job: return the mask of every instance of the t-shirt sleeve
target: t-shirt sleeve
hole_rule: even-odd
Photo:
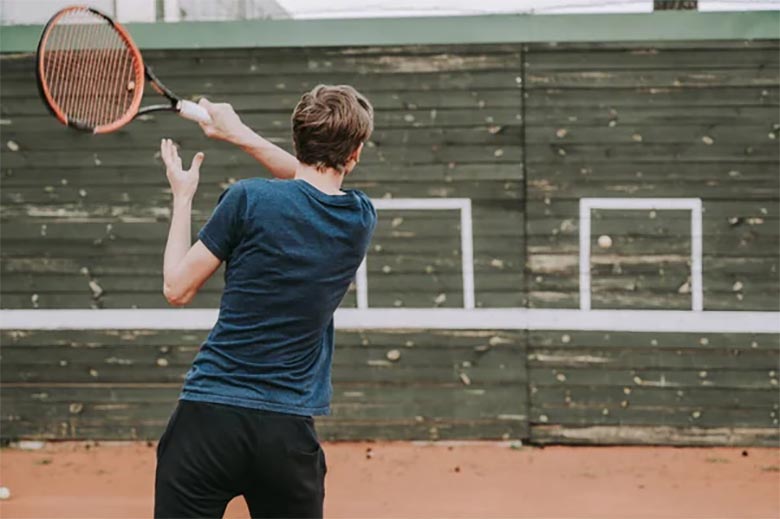
[[[246,210],[246,191],[240,182],[231,186],[220,195],[218,203],[209,219],[199,232],[198,236],[201,242],[219,259],[225,261],[240,242],[244,229],[244,217]]]
[[[359,196],[364,209],[364,220],[366,223],[365,227],[366,231],[364,247],[367,249],[377,224],[377,215],[375,207],[368,196],[361,192],[360,192]]]

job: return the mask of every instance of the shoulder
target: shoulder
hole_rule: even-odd
[[[290,190],[291,183],[286,180],[259,178],[249,178],[238,181],[235,185],[240,185],[249,198],[262,198],[276,196],[280,195],[285,192]]]
[[[352,194],[356,197],[363,211],[369,215],[371,220],[375,221],[377,216],[375,207],[368,195],[361,191],[356,189],[351,190]]]

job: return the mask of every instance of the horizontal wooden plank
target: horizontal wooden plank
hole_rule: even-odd
[[[476,437],[500,426],[504,432],[497,433],[497,438],[510,433],[516,437],[525,434],[524,393],[521,387],[453,388],[428,388],[424,391],[414,388],[384,388],[335,385],[332,417],[318,419],[317,427],[321,437],[337,439],[352,435],[356,438],[374,437],[382,427],[391,439],[420,439],[440,436],[445,437],[463,437],[468,434]],[[72,386],[47,386],[3,387],[2,434],[4,438],[37,437],[55,439],[100,438],[154,438],[160,435],[174,406],[179,390],[178,385],[152,388],[139,386],[124,387]]]
[[[508,110],[504,107],[486,107],[470,108],[427,109],[411,108],[404,110],[378,110],[373,114],[376,128],[428,128],[496,125],[501,126],[517,124],[523,120],[520,108]],[[134,121],[127,131],[150,132],[160,137],[167,135],[199,135],[199,130],[180,118],[168,113],[147,114]],[[4,108],[0,106],[4,129],[27,133],[66,131],[62,125],[43,111],[38,115],[11,116],[3,112]],[[257,132],[276,131],[289,128],[291,115],[293,106],[281,106],[272,111],[266,110],[241,113],[242,121]],[[211,97],[215,101],[230,101],[230,95]],[[159,104],[159,99],[149,100]]]
[[[454,162],[520,162],[522,158],[522,149],[516,146],[503,147],[471,145],[457,146],[409,146],[398,148],[367,147],[361,157],[365,168],[374,163],[391,162],[409,163]],[[37,167],[51,167],[57,164],[64,164],[92,169],[98,174],[100,166],[137,166],[160,167],[159,150],[151,147],[147,153],[142,154],[137,151],[115,151],[99,154],[88,151],[28,151],[24,153],[4,153],[4,166],[10,168]],[[207,151],[209,167],[216,168],[225,165],[243,165],[256,167],[253,159],[238,149],[216,150]],[[756,146],[755,157],[760,156],[761,150]]]
[[[780,200],[776,197],[766,199],[726,200],[703,200],[703,220],[727,221],[733,217],[746,219],[751,218],[775,219],[780,218]],[[549,196],[529,198],[526,200],[527,218],[551,217],[574,218],[579,219],[579,197],[570,195],[566,196]],[[646,220],[649,216],[650,211],[643,210],[623,211],[620,217]],[[600,212],[611,214],[612,210],[593,210],[592,219],[597,220]],[[683,195],[689,195],[695,197],[697,193],[679,193]],[[657,211],[657,215],[663,214]]]
[[[777,427],[760,428],[756,427],[736,427],[730,426],[707,428],[687,425],[679,427],[654,425],[650,426],[616,425],[572,426],[558,425],[537,425],[531,426],[531,441],[538,444],[609,445],[663,445],[720,446],[724,445],[735,446],[758,446],[775,447],[780,439],[780,434]]]
[[[378,128],[372,133],[367,146],[389,148],[400,146],[464,144],[517,145],[522,142],[522,127],[518,124],[490,125],[483,123],[467,127],[436,127]],[[17,130],[11,125],[4,133],[4,139],[14,141],[22,150],[65,150],[81,147],[96,152],[134,148],[144,148],[152,150],[159,148],[160,135],[155,132],[142,132],[132,126],[123,131],[95,137],[57,127],[51,128],[47,131]],[[176,135],[176,143],[184,150],[196,148],[207,152],[225,146],[213,141],[206,141],[201,134],[190,131]],[[292,152],[292,131],[288,128],[281,128],[262,132],[265,138]],[[766,137],[765,127],[759,127],[761,136]],[[14,105],[19,108],[19,101],[13,101]],[[735,131],[735,136],[741,134]]]
[[[703,240],[706,253],[712,255],[737,256],[763,256],[776,257],[780,237],[767,233],[760,242],[748,228],[739,233],[706,235]],[[690,235],[680,234],[655,237],[650,235],[630,236],[612,236],[612,251],[617,251],[626,256],[633,254],[690,254]],[[579,236],[555,234],[545,236],[535,235],[528,236],[528,254],[572,253],[579,252]],[[599,250],[594,248],[594,253],[599,254]]]
[[[703,144],[709,146],[722,143],[751,145],[758,143],[775,141],[780,138],[780,131],[767,124],[750,124],[720,128],[706,125],[694,125],[682,124],[671,127],[650,127],[632,128],[628,125],[589,127],[576,126],[570,129],[563,124],[558,127],[552,126],[533,126],[526,129],[526,143],[531,144],[543,144],[561,146],[565,149],[570,144],[620,143],[671,144],[688,143],[692,145]]]
[[[392,72],[380,74],[362,73],[356,70],[332,73],[325,70],[288,72],[264,75],[250,74],[246,71],[236,71],[220,75],[217,80],[207,69],[200,72],[190,70],[184,75],[164,78],[166,86],[175,92],[183,92],[194,97],[203,95],[224,96],[234,94],[250,94],[292,92],[299,95],[322,83],[333,84],[349,84],[370,96],[370,92],[394,92],[409,90],[431,91],[436,90],[463,90],[501,88],[505,89],[520,88],[520,66],[498,70],[478,71],[421,72],[407,73]],[[731,76],[727,71],[721,71],[722,78],[736,85],[771,85],[771,72],[758,73],[752,81]],[[3,90],[9,92],[28,91],[34,75],[3,79]]]
[[[545,107],[526,109],[524,121],[530,126],[603,127],[615,128],[622,125],[641,126],[654,126],[661,125],[673,127],[679,124],[700,125],[742,125],[765,124],[770,128],[777,123],[776,106],[731,106],[727,104],[710,106],[684,105],[656,107],[633,102],[631,106],[613,107],[603,107],[592,105],[579,109],[565,106]]]
[[[696,41],[680,39],[668,40],[660,40],[651,42],[629,41],[616,42],[612,41],[586,42],[559,41],[551,42],[531,42],[523,45],[525,52],[534,52],[547,54],[565,51],[586,50],[596,53],[603,52],[634,50],[640,52],[646,52],[650,49],[656,49],[668,51],[679,50],[707,49],[711,51],[724,51],[754,49],[778,49],[778,40],[774,39],[757,38],[755,39],[719,40],[706,40]]]
[[[430,347],[416,345],[408,346],[404,344],[350,347],[340,343],[334,358],[334,366],[359,368],[368,367],[386,368],[386,371],[416,367],[441,367],[458,370],[516,369],[525,366],[524,350],[519,346],[502,344],[484,349],[475,346],[457,347],[445,343]],[[200,348],[200,342],[185,345],[167,344],[162,346],[152,345],[144,346],[137,344],[96,344],[91,342],[61,346],[23,346],[8,344],[3,346],[3,360],[10,364],[35,366],[37,370],[48,366],[54,369],[70,366],[91,366],[97,369],[101,366],[124,366],[129,370],[145,370],[151,366],[176,368],[189,367]],[[394,352],[399,357],[392,361],[388,359],[389,352]],[[205,341],[205,334],[201,334],[201,340]],[[162,366],[160,359],[166,359]]]
[[[600,408],[530,408],[530,424],[543,424],[552,423],[570,426],[613,425],[692,427],[739,427],[770,428],[778,424],[777,411],[762,409],[731,409],[673,408],[661,408],[657,407],[641,408],[633,406],[624,407],[618,406],[610,408],[605,406]]]
[[[599,254],[591,257],[591,272],[601,274],[625,272],[629,275],[650,274],[661,275],[667,266],[674,268],[689,261],[689,256],[677,254],[673,255],[645,254],[641,256],[611,256],[607,254]],[[716,279],[731,276],[735,282],[740,280],[740,276],[763,276],[770,279],[777,274],[780,258],[764,257],[730,257],[706,255],[702,260],[705,279]],[[534,254],[529,256],[527,264],[528,271],[536,276],[542,276],[542,281],[548,275],[564,280],[578,272],[579,254]],[[23,260],[12,268],[22,271],[24,265]],[[53,265],[45,270],[53,270],[57,267]]]
[[[709,66],[693,70],[676,67],[644,69],[638,72],[632,70],[605,68],[594,66],[578,67],[575,71],[565,70],[558,71],[546,70],[528,70],[525,76],[526,87],[530,90],[549,87],[564,88],[570,87],[581,88],[587,87],[592,88],[659,87],[711,87],[758,86],[775,87],[780,80],[780,70],[756,64],[746,69],[739,69],[716,66]]]
[[[7,330],[0,330],[0,340],[5,344],[21,346],[37,346],[88,347],[92,345],[116,345],[151,346],[198,345],[207,335],[201,330]],[[432,347],[445,345],[450,348],[472,348],[493,345],[506,345],[510,347],[519,347],[524,344],[525,332],[519,331],[491,330],[442,330],[389,329],[385,330],[337,330],[336,340],[339,347]]]
[[[703,351],[699,348],[677,349],[641,349],[633,348],[621,349],[613,347],[607,348],[590,348],[578,347],[556,348],[534,348],[529,349],[528,358],[528,368],[557,368],[558,370],[602,367],[606,369],[631,368],[640,366],[644,369],[666,368],[673,369],[696,369],[702,367],[709,369],[730,369],[734,371],[764,369],[768,372],[776,371],[780,363],[780,351],[745,350],[739,349],[707,350]]]
[[[167,308],[168,305],[159,289],[151,292],[106,293],[96,300],[92,294],[85,291],[62,293],[49,293],[39,292],[23,294],[3,294],[1,305],[2,309],[87,309],[91,308],[122,309],[134,308],[151,309]],[[370,306],[378,308],[463,308],[461,291],[446,293],[416,292],[406,289],[399,289],[391,292],[381,292],[370,294]],[[515,308],[525,306],[526,296],[514,286],[509,286],[500,291],[482,292],[477,295],[477,306],[486,308],[501,307]],[[189,306],[192,308],[219,308],[221,292],[207,292],[197,295]],[[354,299],[348,293],[342,306],[354,307]],[[441,301],[443,295],[445,299]]]
[[[689,295],[663,294],[654,294],[652,298],[647,294],[635,294],[624,289],[597,292],[592,297],[591,305],[593,309],[674,310],[691,311],[691,300]],[[763,292],[752,294],[737,294],[724,292],[714,293],[705,290],[703,310],[707,311],[780,311],[780,304],[776,293]],[[568,308],[572,309],[580,307],[579,293],[575,291],[539,290],[527,292],[528,304],[530,308]]]
[[[48,186],[52,188],[73,183],[85,189],[94,186],[112,186],[116,190],[121,190],[127,186],[139,186],[143,185],[164,188],[166,184],[160,169],[143,167],[100,167],[99,174],[95,174],[89,169],[70,167],[54,167],[16,169],[0,167],[0,177],[4,186],[13,187],[32,187],[39,188]],[[354,170],[354,177],[349,179],[347,186],[358,180],[387,183],[398,182],[438,181],[440,188],[451,182],[461,181],[523,180],[523,165],[494,163],[474,164],[448,163],[421,165],[410,168],[395,164],[374,165],[370,168]],[[220,185],[238,179],[259,177],[270,178],[270,174],[260,168],[247,168],[239,166],[226,166],[215,172],[206,168],[202,171],[201,185],[212,183]]]
[[[408,52],[401,55],[353,54],[348,53],[322,52],[317,49],[285,49],[278,53],[237,51],[231,52],[206,50],[167,52],[144,51],[144,61],[162,72],[166,83],[180,77],[221,77],[239,75],[246,78],[268,77],[273,80],[283,75],[312,77],[341,74],[408,74],[412,75],[427,73],[504,71],[521,68],[521,54],[519,46],[509,53],[506,48],[497,53],[488,51],[480,53],[471,50],[467,54],[446,47],[434,53],[432,47],[425,53]],[[8,79],[34,74],[34,60],[31,56],[25,59],[2,60],[2,70]],[[760,53],[770,54],[771,50],[755,50],[753,60],[749,60],[750,54],[744,53],[748,60],[745,65],[765,62]]]
[[[574,50],[561,50],[554,52],[527,52],[525,58],[527,69],[533,73],[543,71],[556,71],[592,69],[605,70],[636,70],[638,74],[646,70],[691,70],[712,67],[712,49],[661,49],[648,46],[644,48],[628,48],[596,51]],[[772,47],[761,48],[720,50],[718,54],[718,66],[731,69],[763,67],[777,68],[777,49]]]
[[[550,385],[563,387],[573,385],[577,386],[586,385],[599,386],[644,387],[694,388],[699,387],[776,390],[778,383],[777,371],[769,369],[738,370],[720,369],[657,369],[638,367],[631,369],[591,368],[572,368],[563,369],[529,368],[528,374],[531,384],[538,386]]]
[[[388,388],[354,387],[339,392],[337,385],[330,415],[334,421],[342,420],[384,420],[391,422],[395,420],[420,418],[425,420],[458,421],[491,419],[498,420],[505,415],[514,415],[516,421],[524,421],[525,397],[523,387],[493,387],[469,389],[445,388],[429,388],[424,391],[413,388]],[[69,400],[53,401],[43,397],[55,388],[26,388],[24,393],[11,389],[9,396],[3,396],[2,422],[56,422],[74,419],[85,422],[121,423],[129,418],[165,420],[176,401],[179,391],[163,390],[168,398],[164,400],[159,395],[146,400],[143,395],[136,394],[133,400],[94,400],[90,393],[79,398],[74,393]],[[375,398],[381,392],[384,396]]]
[[[693,143],[682,142],[663,144],[639,143],[557,144],[553,146],[530,144],[526,147],[526,161],[530,164],[545,162],[574,162],[587,161],[593,163],[606,162],[614,159],[622,161],[630,160],[636,164],[674,161],[678,163],[695,162],[715,162],[723,160],[766,163],[768,168],[776,167],[780,159],[777,143],[768,139],[749,145],[722,143],[717,146],[710,146],[703,142]]]
[[[103,256],[98,249],[94,255],[69,257],[60,255],[38,256],[9,253],[1,256],[3,261],[0,271],[3,280],[27,274],[44,275],[62,274],[83,276],[88,275],[99,278],[105,276],[162,276],[162,259],[160,251],[150,255]],[[368,274],[383,272],[384,266],[390,264],[394,273],[405,273],[434,272],[443,274],[462,272],[462,260],[457,256],[431,255],[423,257],[415,255],[398,255],[381,262],[380,252],[374,248],[368,254],[378,259],[367,263]],[[497,254],[489,255],[475,255],[474,267],[477,274],[509,271],[516,272],[522,270],[523,258],[513,254],[501,255]],[[217,274],[213,277],[221,279],[221,275]],[[771,264],[763,268],[771,269]]]
[[[452,421],[416,419],[394,420],[343,420],[337,421],[327,418],[317,419],[318,436],[325,441],[364,441],[368,438],[375,440],[427,441],[468,439],[481,440],[505,440],[526,438],[528,428],[522,421],[497,419]],[[70,420],[66,422],[28,422],[16,421],[4,423],[0,434],[3,439],[70,440],[92,439],[97,440],[158,440],[163,431],[168,419],[123,421],[117,423],[89,422]]]
[[[207,55],[214,59],[220,59],[242,57],[267,61],[283,61],[296,58],[302,55],[320,59],[340,59],[345,57],[397,56],[422,56],[434,54],[453,53],[460,55],[506,54],[515,54],[522,48],[517,43],[454,43],[442,44],[412,44],[351,46],[332,47],[328,46],[282,47],[269,48],[260,46],[254,46],[246,48],[226,48],[190,49],[182,48],[162,49],[144,48],[144,55],[154,59],[174,60],[180,57],[198,58]],[[757,49],[772,48],[772,40],[760,40],[756,41],[745,41],[734,44],[726,41],[724,46],[712,45],[718,42],[702,42],[703,46],[690,46],[692,42],[680,42],[679,48]],[[35,53],[27,52],[0,55],[0,67],[9,67],[30,68]],[[629,41],[628,48],[632,45]]]
[[[170,187],[159,184],[153,185],[126,185],[119,189],[115,186],[99,185],[87,189],[79,181],[78,177],[71,176],[64,186],[60,181],[52,185],[24,186],[3,189],[2,196],[3,208],[10,210],[18,204],[64,205],[79,204],[87,209],[96,204],[106,204],[146,206],[156,206],[161,216],[167,215],[172,201]],[[420,179],[413,183],[402,181],[385,181],[379,182],[359,177],[359,173],[355,172],[355,178],[348,184],[349,188],[362,190],[380,199],[375,193],[390,194],[389,198],[425,198],[430,194],[435,194],[434,198],[469,198],[463,195],[480,193],[475,200],[514,199],[522,198],[523,184],[517,180],[461,180],[453,176],[450,182],[443,182],[437,179]],[[200,211],[212,210],[221,194],[229,184],[213,177],[199,186],[194,206]],[[392,209],[388,210],[381,209],[378,217],[389,220],[397,213],[410,218],[419,215],[427,218],[450,219],[457,222],[456,208],[445,214],[439,210],[432,212],[425,210],[413,211]],[[197,217],[204,218],[199,212]],[[100,174],[98,169],[94,174]]]
[[[755,408],[772,410],[780,407],[780,398],[775,391],[767,390],[748,390],[705,388],[693,388],[679,389],[650,387],[630,388],[629,392],[620,387],[611,387],[585,386],[564,388],[548,387],[531,387],[531,402],[538,407],[588,406],[612,409],[616,406],[662,407],[669,408],[677,407],[686,408]]]
[[[520,383],[523,379],[522,364],[508,365],[503,369],[483,367],[475,365],[469,368],[459,368],[445,364],[433,366],[406,366],[402,363],[392,363],[381,357],[370,362],[342,364],[336,361],[333,368],[333,379],[340,382],[374,384],[403,384],[424,380],[431,385],[442,384],[463,385],[461,372],[474,384],[509,385]],[[134,365],[135,370],[121,364],[93,363],[69,363],[63,366],[53,363],[46,365],[15,363],[3,368],[3,380],[9,383],[17,382],[38,383],[62,383],[66,382],[81,383],[97,382],[108,383],[165,383],[182,382],[189,367],[189,362],[185,365],[170,365],[162,366],[153,359],[149,359],[146,363]]]
[[[610,88],[610,96],[605,96],[603,90],[584,88],[540,88],[530,91],[523,97],[527,111],[534,112],[543,109],[555,109],[566,108],[578,111],[590,111],[616,109],[628,107],[677,107],[683,110],[690,107],[746,107],[757,106],[774,107],[780,104],[780,90],[777,86],[771,87],[721,87],[713,88],[669,87],[634,87]]]

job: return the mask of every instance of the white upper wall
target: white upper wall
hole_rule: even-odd
[[[290,18],[301,19],[468,15],[514,13],[546,14],[583,13],[631,13],[652,12],[653,0],[372,0],[138,0],[0,0],[0,24],[44,24],[57,10],[69,5],[83,3],[99,9],[123,22],[153,22],[160,18],[166,21],[230,20],[268,18]],[[780,0],[699,0],[699,11],[727,11],[780,10]]]
[[[156,20],[156,0],[0,0],[0,24],[5,25],[16,25],[43,24],[56,12],[65,7],[75,5],[87,5],[95,8],[123,22],[152,22]]]

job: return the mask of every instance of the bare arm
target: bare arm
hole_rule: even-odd
[[[175,306],[183,306],[190,302],[200,288],[218,268],[222,261],[215,256],[199,241],[191,247],[191,211],[192,203],[199,181],[199,169],[204,157],[201,152],[196,155],[188,172],[182,169],[181,160],[175,147],[169,139],[163,139],[161,146],[161,154],[166,167],[166,172],[173,195],[173,203],[171,223],[164,255],[163,272],[164,281],[163,292],[169,303]]]
[[[282,179],[289,179],[294,177],[298,162],[295,157],[280,147],[257,134],[242,122],[230,104],[224,103],[212,103],[203,97],[198,103],[208,111],[211,118],[211,123],[201,123],[200,126],[208,137],[223,140],[235,144],[259,162],[276,177]]]

